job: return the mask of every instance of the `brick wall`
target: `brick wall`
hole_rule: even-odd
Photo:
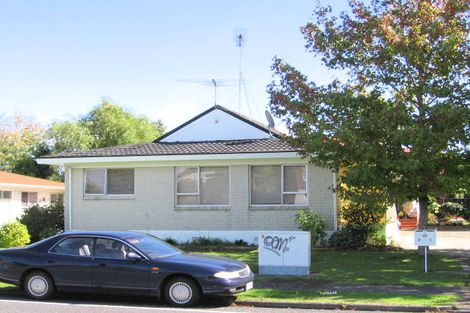
[[[334,198],[331,188],[333,181],[333,174],[328,170],[308,165],[308,186],[309,205],[302,207],[282,207],[278,206],[260,207],[250,206],[249,173],[249,163],[244,164],[236,164],[230,165],[230,191],[231,205],[227,207],[203,207],[183,208],[175,206],[175,197],[174,166],[164,166],[135,167],[135,195],[122,197],[116,196],[84,196],[84,168],[72,168],[72,229],[79,230],[190,230],[298,230],[294,220],[299,209],[311,208],[320,212],[326,220],[328,230],[334,230]],[[69,229],[68,220],[68,209],[65,211],[66,229]],[[68,183],[68,171],[66,171],[66,183]],[[68,206],[68,194],[64,202]],[[278,164],[283,164],[280,160]],[[269,162],[265,164],[275,164]]]

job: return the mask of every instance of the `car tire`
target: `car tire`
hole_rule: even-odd
[[[55,286],[53,281],[51,277],[47,273],[39,271],[35,271],[28,274],[25,278],[23,282],[23,288],[26,294],[31,298],[37,300],[44,300],[50,298],[53,294],[55,290]]]
[[[173,306],[180,307],[187,307],[192,306],[199,302],[201,295],[199,285],[192,279],[188,277],[180,276],[182,277],[175,277],[169,280],[165,287],[164,291],[165,297],[168,303]]]

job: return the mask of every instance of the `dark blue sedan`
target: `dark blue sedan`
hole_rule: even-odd
[[[57,235],[23,248],[4,249],[0,251],[0,281],[18,285],[32,298],[38,300],[50,298],[56,290],[65,291],[97,292],[152,295],[165,300],[173,306],[192,306],[203,296],[221,296],[230,297],[252,288],[254,276],[247,264],[233,259],[186,253],[153,236],[137,232],[71,232]]]

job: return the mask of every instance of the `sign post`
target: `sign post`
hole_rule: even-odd
[[[436,230],[417,230],[416,229],[414,238],[416,247],[417,246],[425,246],[424,253],[425,262],[424,267],[424,272],[428,273],[428,258],[427,254],[429,246],[433,246],[437,244],[436,243],[437,234]]]

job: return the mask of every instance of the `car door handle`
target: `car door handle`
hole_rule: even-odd
[[[101,267],[105,267],[107,265],[103,263],[101,263],[97,264]]]
[[[52,264],[50,263],[55,263],[55,261],[53,260],[48,260],[47,263]]]

